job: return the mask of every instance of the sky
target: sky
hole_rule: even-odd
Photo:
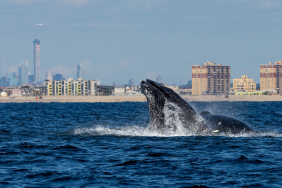
[[[259,83],[259,65],[282,60],[282,0],[276,0],[148,0],[13,0],[0,0],[0,56],[2,60],[2,76],[7,72],[17,72],[19,64],[24,60],[29,60],[29,70],[33,75],[33,41],[36,35],[41,44],[41,80],[45,80],[45,71],[52,69],[61,74],[66,78],[76,78],[76,66],[80,61],[84,66],[85,79],[99,79],[104,84],[112,84],[114,80],[118,84],[128,83],[129,79],[134,79],[136,85],[143,79],[155,79],[160,74],[163,78],[163,82],[169,85],[174,84],[178,85],[187,83],[191,78],[191,65],[201,65],[209,61],[231,66],[231,80],[246,75]],[[42,23],[44,26],[36,26],[35,23]]]

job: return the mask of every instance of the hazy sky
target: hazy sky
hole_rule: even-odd
[[[158,75],[162,75],[165,83],[186,84],[191,78],[191,66],[211,61],[231,66],[231,78],[237,78],[245,74],[259,83],[259,65],[277,61],[282,59],[282,0],[276,0],[128,0],[0,0],[0,55],[2,59],[2,74],[11,71],[17,71],[17,66],[25,59],[29,59],[29,70],[33,75],[33,42],[35,32],[41,43],[41,80],[45,79],[45,71],[49,69],[55,69],[57,73],[61,73],[67,78],[76,78],[76,65],[81,61],[85,67],[85,79],[100,79],[103,84],[112,84],[114,80],[119,84],[127,83],[130,78],[134,79],[136,83],[143,79],[149,78],[155,80]],[[42,23],[44,26],[36,26],[35,23]]]

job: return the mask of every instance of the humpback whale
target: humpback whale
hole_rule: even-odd
[[[151,80],[147,79],[146,81],[141,81],[141,92],[146,96],[149,109],[150,119],[150,129],[157,130],[166,130],[177,131],[179,127],[178,123],[181,122],[182,128],[191,133],[202,135],[218,133],[236,134],[248,132],[256,132],[247,125],[247,124],[235,118],[229,116],[212,114],[208,111],[204,111],[199,114],[183,99],[175,92],[171,89],[161,85]]]

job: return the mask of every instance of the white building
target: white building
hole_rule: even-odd
[[[15,88],[17,89],[13,89],[11,90],[12,92],[11,97],[21,97],[22,95],[21,89]]]
[[[140,86],[126,86],[125,91],[125,95],[141,95],[140,88]]]
[[[125,86],[115,86],[114,88],[113,95],[124,95],[125,93]]]
[[[8,96],[7,95],[7,94],[4,90],[2,93],[1,91],[1,96],[4,97]]]

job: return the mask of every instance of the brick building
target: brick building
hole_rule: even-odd
[[[282,91],[280,91],[282,87],[282,61],[279,61],[273,64],[272,63],[260,65],[260,90],[263,91],[269,91],[273,93],[277,93],[281,95]]]
[[[229,93],[230,83],[230,66],[224,66],[220,64],[216,64],[211,62],[208,62],[203,65],[193,65],[192,68],[192,95],[211,94],[227,94]]]

